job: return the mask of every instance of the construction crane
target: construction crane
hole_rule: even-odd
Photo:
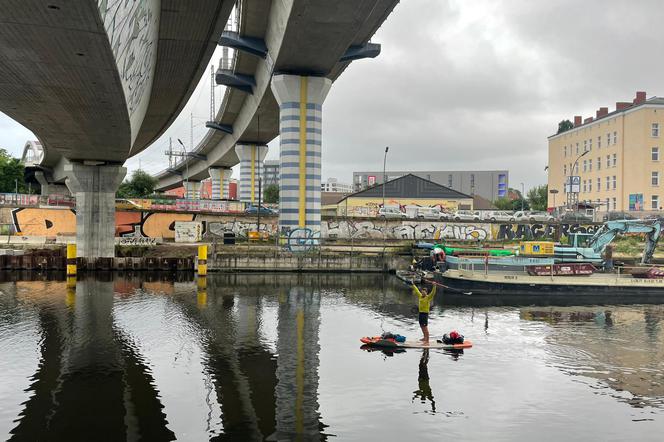
[[[603,261],[603,255],[606,248],[619,234],[625,234],[636,233],[645,235],[645,245],[641,261],[641,265],[650,263],[662,232],[662,222],[658,220],[649,221],[645,220],[618,220],[606,222],[594,235],[579,233],[570,235],[570,244],[565,246],[556,246],[554,250],[556,261],[561,262],[592,262],[599,263]]]

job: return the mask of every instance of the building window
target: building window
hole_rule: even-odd
[[[617,198],[615,197],[613,197],[613,210],[617,210]]]
[[[583,163],[583,172],[586,172],[587,170],[587,160],[584,160]]]
[[[588,162],[588,171],[591,172],[592,172],[592,163],[593,163],[592,159],[589,159]]]
[[[597,187],[596,187],[598,192],[601,191],[601,179],[599,176],[597,179]]]
[[[588,182],[588,192],[592,192],[592,179],[589,179]]]
[[[612,189],[614,189],[615,190],[617,186],[617,182],[615,174],[612,178]]]
[[[567,166],[565,163],[564,168],[564,176],[567,176]]]
[[[612,162],[613,167],[616,167],[617,165],[617,154],[614,153],[612,158],[613,164]]]
[[[658,210],[659,206],[659,200],[658,195],[652,195],[651,198],[651,208],[654,210]]]
[[[585,193],[587,191],[587,187],[586,180],[583,180],[582,184],[583,186],[583,192]]]
[[[564,149],[564,157],[567,157],[567,147],[565,144]]]
[[[607,213],[610,209],[610,199],[608,198],[606,198],[605,202],[606,208]]]
[[[610,190],[610,178],[608,175],[606,178],[606,190]]]
[[[617,133],[615,130],[613,133],[613,143],[614,145],[617,144]]]
[[[657,147],[652,147],[651,150],[651,160],[654,161],[659,161],[659,148]]]
[[[601,157],[598,157],[597,160],[597,169],[598,171],[601,170]]]
[[[658,137],[659,135],[659,124],[657,123],[652,123],[652,126],[651,131],[652,137]]]
[[[609,147],[611,143],[611,134],[609,133],[607,133],[606,139],[606,143],[607,147]]]
[[[601,136],[598,136],[597,139],[597,147],[598,149],[601,148]]]
[[[576,146],[576,153],[578,156],[579,152],[579,144],[577,141]]]
[[[606,158],[606,166],[607,168],[611,167],[611,160],[610,155],[607,155]]]
[[[579,171],[579,165],[580,164],[576,163],[574,169],[574,173],[578,175]]]
[[[651,174],[651,185],[654,186],[658,186],[659,184],[659,172],[657,171],[653,171]]]
[[[590,150],[591,152],[592,148],[592,138],[588,140],[588,150]]]

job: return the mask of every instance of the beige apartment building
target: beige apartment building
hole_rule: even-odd
[[[598,210],[607,211],[659,211],[664,205],[664,104],[664,98],[654,97],[646,100],[646,92],[638,92],[632,102],[618,102],[613,113],[603,106],[596,112],[596,116],[583,119],[579,116],[574,117],[574,128],[549,137],[548,184],[550,190],[559,190],[556,195],[549,193],[548,207],[563,207],[567,201],[569,187],[564,184],[573,176],[578,176],[578,201],[599,204]]]

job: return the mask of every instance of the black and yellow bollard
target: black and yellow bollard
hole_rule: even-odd
[[[207,259],[208,245],[199,245],[198,248],[197,272],[198,276],[207,276]]]
[[[66,249],[67,253],[66,260],[66,272],[68,279],[73,276],[74,282],[77,274],[77,261],[76,257],[77,251],[75,243],[68,243]]]

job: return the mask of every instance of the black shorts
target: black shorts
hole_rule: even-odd
[[[419,312],[419,318],[418,316],[419,324],[421,327],[428,326],[428,318],[429,314],[425,312]]]

